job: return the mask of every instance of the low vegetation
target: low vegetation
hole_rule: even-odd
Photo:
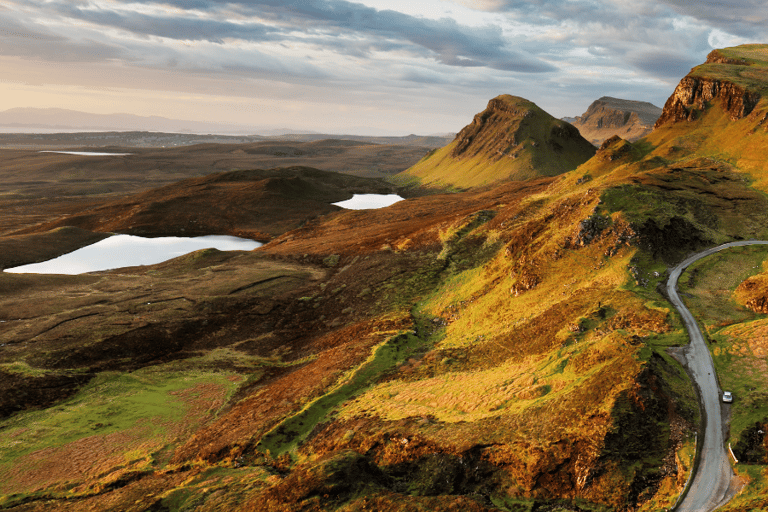
[[[88,222],[123,222],[161,211],[147,226],[175,230],[197,215],[233,230],[286,220],[262,248],[249,253],[201,251],[158,265],[76,276],[0,275],[0,507],[19,510],[123,509],[128,510],[488,510],[651,511],[673,507],[692,471],[700,416],[694,391],[681,365],[669,354],[688,340],[680,320],[662,293],[669,266],[702,247],[734,239],[768,236],[762,146],[762,103],[746,118],[734,121],[714,104],[690,122],[665,125],[635,144],[613,138],[588,161],[535,156],[550,143],[536,137],[561,125],[544,123],[528,102],[507,97],[475,121],[483,126],[504,108],[523,111],[512,131],[490,133],[506,146],[492,159],[470,143],[487,135],[475,129],[421,163],[456,157],[445,178],[412,175],[441,187],[470,188],[501,179],[495,186],[442,195],[428,193],[377,211],[341,211],[316,204],[372,183],[303,168],[286,177],[265,178],[264,171],[239,171],[197,179],[164,189],[178,195],[147,191],[138,207],[124,197],[114,197],[112,215],[90,215]],[[764,247],[728,251],[690,266],[679,286],[710,337],[722,385],[734,390],[730,442],[742,461],[736,468],[753,482],[729,507],[739,511],[765,503],[763,431],[768,427],[760,383],[765,379],[768,285]],[[86,218],[49,212],[23,221],[25,233],[5,236],[1,242],[29,249],[42,240],[75,242],[93,235],[86,229],[47,230]],[[306,211],[288,219],[283,209],[255,202],[247,192],[263,179],[257,190],[309,201]],[[509,182],[497,162],[514,160],[511,139],[528,153],[517,155],[540,178]],[[219,209],[228,193],[252,210]],[[547,167],[558,159],[568,168]]]
[[[739,462],[735,466],[737,473],[749,483],[723,510],[747,510],[764,505],[766,498],[764,473],[768,462],[761,432],[768,428],[768,408],[763,387],[768,374],[766,359],[768,352],[768,316],[745,305],[751,298],[764,296],[759,288],[748,286],[747,283],[759,283],[765,279],[765,271],[768,260],[768,250],[763,246],[752,246],[721,251],[692,265],[683,275],[679,287],[689,308],[700,321],[706,332],[722,389],[731,391],[735,398],[730,410],[730,429],[727,441]]]

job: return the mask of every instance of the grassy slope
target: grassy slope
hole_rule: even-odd
[[[291,346],[282,365],[297,362],[291,373],[260,381],[265,359],[257,354],[263,338],[245,336],[237,340],[236,373],[259,385],[242,389],[219,416],[176,447],[173,461],[160,457],[137,469],[138,476],[110,487],[109,472],[95,476],[85,488],[21,487],[12,502],[38,492],[53,494],[80,493],[82,507],[117,503],[159,507],[212,509],[237,506],[255,509],[360,509],[372,501],[388,509],[412,507],[482,509],[491,505],[530,508],[537,502],[567,497],[583,511],[639,503],[645,511],[671,506],[690,468],[692,426],[696,421],[694,398],[680,367],[660,349],[685,342],[681,323],[655,288],[664,281],[666,264],[701,245],[736,237],[765,235],[765,196],[749,189],[747,177],[759,178],[763,164],[743,168],[737,136],[747,134],[754,145],[765,136],[746,121],[726,122],[714,108],[692,124],[668,127],[634,146],[620,141],[574,171],[526,190],[506,186],[486,192],[417,199],[376,213],[347,212],[319,221],[275,240],[262,252],[291,259],[293,272],[314,272],[315,282],[278,307],[286,324],[297,320],[321,331],[314,346]],[[231,289],[218,280],[252,282],[257,276],[237,275],[222,261],[215,280],[199,274],[194,286],[212,286],[205,303],[212,305]],[[372,352],[386,340],[410,327],[419,350],[398,355]],[[3,371],[28,374],[43,371],[37,358],[5,358]],[[283,426],[301,428],[304,443],[261,437]],[[80,291],[71,289],[50,308],[90,301]],[[187,272],[209,268],[172,264],[171,273],[188,289]],[[136,303],[134,313],[174,317],[172,306],[155,312]],[[732,138],[733,146],[707,142],[719,129]],[[261,439],[285,451],[276,458],[258,446]],[[366,373],[379,356],[387,362],[378,376]],[[680,244],[680,228],[700,234]],[[221,329],[218,339],[232,344],[235,334]],[[98,395],[85,402],[77,394],[72,403],[100,404]],[[32,419],[31,411],[12,418],[22,422]],[[52,444],[56,431],[40,442]],[[358,328],[366,319],[377,327]],[[22,283],[26,290],[45,285]],[[188,361],[194,373],[203,369]]]
[[[768,113],[768,47],[764,45],[746,45],[717,51],[721,56],[743,64],[707,63],[692,69],[691,76],[712,78],[732,82],[752,92],[760,94],[761,98],[751,114],[737,121],[731,121],[722,108],[710,108],[719,104],[719,100],[714,100],[696,121],[666,125],[650,134],[645,140],[654,147],[653,155],[668,161],[680,160],[683,156],[690,158],[699,157],[709,159],[714,162],[724,162],[749,175],[758,190],[768,191],[768,146],[764,143],[768,127],[765,120]]]
[[[468,151],[470,155],[453,156],[454,151],[459,143],[455,140],[448,145],[430,153],[412,167],[397,176],[395,181],[404,184],[419,184],[423,186],[463,190],[508,180],[524,180],[544,176],[554,176],[576,168],[593,154],[594,148],[584,140],[574,140],[553,134],[567,123],[554,118],[529,101],[509,96],[502,96],[509,105],[529,113],[524,115],[498,115],[498,122],[490,122],[472,144],[483,147]],[[509,138],[509,144],[497,148],[487,142],[491,140],[505,140]],[[558,148],[553,150],[553,141]]]
[[[632,478],[654,472],[682,438],[671,441],[667,408],[631,433],[622,418],[633,417],[633,407],[641,403],[657,412],[659,397],[635,395],[635,382],[645,379],[644,371],[651,368],[667,382],[664,392],[677,397],[682,415],[694,421],[693,397],[679,366],[655,352],[653,347],[681,341],[680,329],[650,282],[637,288],[627,270],[637,253],[620,240],[626,225],[619,214],[595,243],[579,249],[563,250],[578,229],[578,221],[590,217],[601,200],[595,181],[577,183],[581,174],[571,173],[549,187],[546,193],[497,207],[495,218],[467,236],[488,255],[479,261],[469,253],[452,261],[456,269],[445,276],[436,290],[416,305],[415,313],[444,328],[444,332],[429,352],[405,365],[398,374],[344,405],[337,420],[320,432],[300,453],[311,460],[331,450],[351,449],[365,452],[373,439],[387,438],[393,428],[409,443],[403,449],[390,446],[370,452],[378,464],[385,466],[416,457],[426,444],[440,451],[464,453],[474,446],[495,446],[482,452],[505,471],[500,477],[512,495],[577,497],[618,505],[632,495]],[[586,487],[537,481],[539,472],[549,472],[562,463],[570,473],[576,452],[587,458],[584,465],[601,468],[602,474]],[[625,439],[656,434],[657,451],[624,446]],[[674,498],[677,480],[661,483],[663,504]],[[441,239],[450,240],[461,224],[441,229]]]

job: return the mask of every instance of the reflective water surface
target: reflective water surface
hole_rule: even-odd
[[[52,153],[73,155],[86,156],[123,156],[130,155],[133,153],[115,153],[93,152],[89,152],[67,151],[39,151],[42,153]]]
[[[251,250],[261,246],[261,243],[246,239],[228,236],[207,236],[190,238],[170,237],[146,238],[129,235],[115,235],[99,242],[45,262],[26,265],[4,270],[13,273],[68,274],[75,274],[133,266],[156,264],[200,249],[213,248],[224,251],[235,250]]]
[[[376,209],[388,206],[405,199],[396,194],[389,194],[385,195],[379,194],[355,194],[351,199],[333,204],[346,209]]]

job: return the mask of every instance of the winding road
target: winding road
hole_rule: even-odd
[[[768,245],[768,241],[745,240],[721,245],[690,256],[671,270],[667,285],[668,296],[682,317],[690,338],[690,343],[685,349],[684,353],[690,375],[698,387],[706,421],[700,452],[700,461],[698,467],[685,497],[675,510],[679,512],[706,512],[714,510],[731,499],[737,489],[733,481],[735,477],[724,444],[720,396],[720,392],[712,359],[704,338],[693,316],[681,300],[677,292],[677,282],[683,270],[696,261],[724,249],[741,246],[756,245]]]

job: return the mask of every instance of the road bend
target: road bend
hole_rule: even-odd
[[[668,296],[682,317],[690,338],[690,343],[686,348],[685,354],[690,374],[700,391],[700,398],[706,418],[703,435],[703,442],[700,447],[700,462],[691,483],[687,494],[676,510],[680,512],[709,512],[729,501],[735,492],[731,485],[735,476],[724,444],[720,397],[720,392],[712,359],[701,331],[693,316],[681,300],[677,292],[677,282],[683,270],[696,261],[722,250],[734,247],[753,245],[768,245],[768,241],[745,240],[725,244],[705,250],[691,256],[672,269],[667,284]]]

